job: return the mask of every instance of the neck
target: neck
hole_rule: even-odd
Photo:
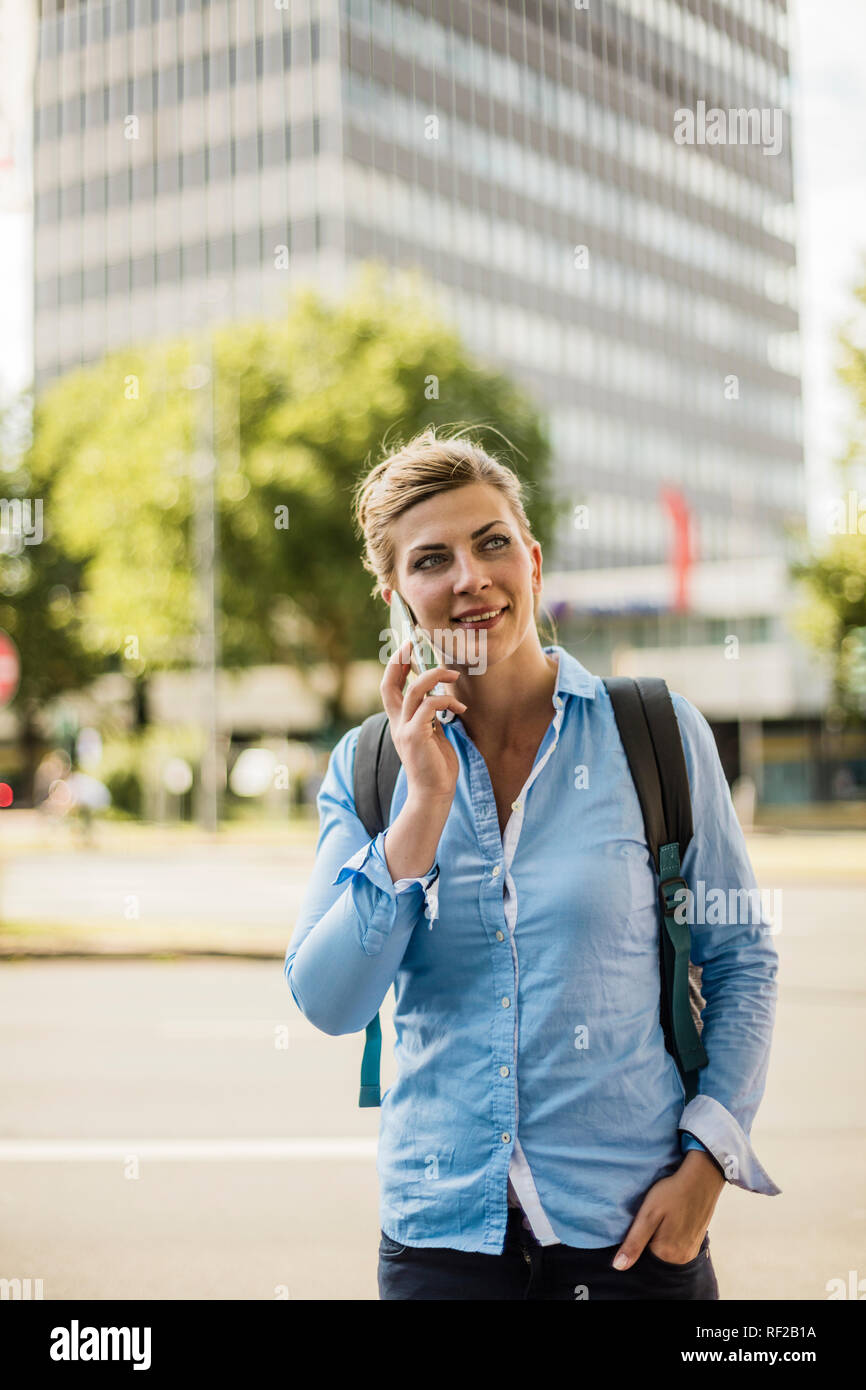
[[[492,749],[521,742],[537,721],[553,717],[552,701],[556,685],[558,658],[543,651],[536,633],[534,628],[510,655],[478,675],[462,673],[455,684],[457,696],[467,705],[467,710],[459,717],[472,741]]]

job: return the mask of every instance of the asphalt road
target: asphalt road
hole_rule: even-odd
[[[0,979],[0,1278],[42,1278],[45,1299],[375,1299],[378,1227],[375,1146],[379,1112],[356,1109],[361,1035],[334,1039],[318,1033],[297,1013],[277,961],[53,961],[6,962]],[[774,1199],[726,1187],[710,1229],[722,1298],[824,1300],[829,1279],[866,1278],[866,1058],[863,1005],[866,1000],[866,886],[819,884],[784,887],[779,1006],[768,1088],[751,1137],[761,1161],[783,1191]],[[382,1083],[388,1085],[393,1065],[387,1024]]]

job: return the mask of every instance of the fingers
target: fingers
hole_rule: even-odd
[[[463,702],[459,701],[455,695],[446,694],[437,696],[432,695],[420,700],[418,707],[411,719],[407,721],[410,730],[414,730],[427,721],[433,721],[437,724],[441,721],[435,720],[435,710],[440,709],[454,709],[462,713],[467,707]]]
[[[416,677],[404,696],[401,691],[411,670],[411,641],[407,638],[395,652],[388,663],[380,688],[384,708],[390,719],[396,723],[410,721],[424,703],[428,703],[427,694],[436,684],[456,681],[460,673],[449,668],[437,667]],[[454,698],[455,702],[431,707],[433,708],[467,708]]]
[[[638,1212],[626,1236],[612,1262],[614,1268],[624,1270],[632,1266],[642,1253],[645,1247],[652,1238],[660,1223],[659,1216],[652,1217],[643,1206]]]
[[[386,666],[380,688],[383,706],[390,720],[399,721],[403,708],[403,688],[411,667],[411,642],[408,637],[395,651]]]

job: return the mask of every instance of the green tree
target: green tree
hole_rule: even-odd
[[[104,661],[83,646],[76,600],[81,581],[80,567],[68,556],[52,523],[54,512],[49,479],[34,479],[26,462],[32,400],[26,394],[5,408],[0,423],[0,492],[7,507],[6,534],[0,537],[0,628],[8,633],[18,649],[21,672],[18,688],[10,707],[18,714],[23,765],[23,800],[32,802],[34,777],[42,742],[38,726],[38,713],[55,697],[92,680],[104,667]],[[28,538],[9,524],[15,515],[11,508],[17,507]]]
[[[854,416],[848,447],[838,463],[839,495],[831,501],[826,518],[828,540],[793,568],[793,575],[804,583],[809,599],[797,618],[797,629],[815,649],[832,657],[836,696],[841,709],[858,720],[866,717],[866,490],[857,490],[866,474],[866,281],[866,263],[864,259],[864,281],[853,290],[857,308],[851,320],[837,335],[841,354],[838,375],[850,394]]]
[[[548,489],[550,445],[532,400],[501,372],[471,358],[453,329],[439,320],[418,276],[390,277],[382,265],[368,263],[345,299],[333,302],[309,287],[296,294],[283,318],[234,323],[214,329],[210,342],[214,381],[213,442],[217,471],[221,665],[234,669],[258,662],[329,662],[337,678],[329,715],[337,725],[343,718],[347,663],[377,651],[385,611],[370,598],[371,578],[361,565],[351,517],[351,488],[391,434],[407,438],[429,423],[470,424],[481,441],[511,464],[529,484],[529,516],[543,545],[549,540],[559,506]],[[83,575],[79,609],[82,639],[89,651],[142,679],[158,668],[187,666],[196,656],[196,583],[193,556],[195,488],[194,455],[202,443],[202,389],[193,390],[203,343],[187,339],[123,350],[54,384],[38,401],[28,465],[34,479],[50,492],[58,542]]]

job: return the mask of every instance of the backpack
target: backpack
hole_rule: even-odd
[[[681,862],[693,834],[690,791],[679,728],[666,683],[661,678],[607,678],[605,682],[640,803],[647,840],[657,874],[660,915],[659,954],[660,988],[660,1017],[666,1047],[680,1070],[687,1104],[697,1093],[698,1070],[708,1062],[701,1040],[703,998],[700,992],[702,969],[691,962],[689,924],[675,920],[677,890],[688,888],[680,873]],[[370,716],[362,723],[356,750],[353,781],[356,813],[373,840],[384,828],[401,762],[391,738],[388,716],[382,711]],[[378,1012],[367,1026],[361,1072],[359,1108],[381,1105],[379,1073],[381,1050],[381,1026]]]

